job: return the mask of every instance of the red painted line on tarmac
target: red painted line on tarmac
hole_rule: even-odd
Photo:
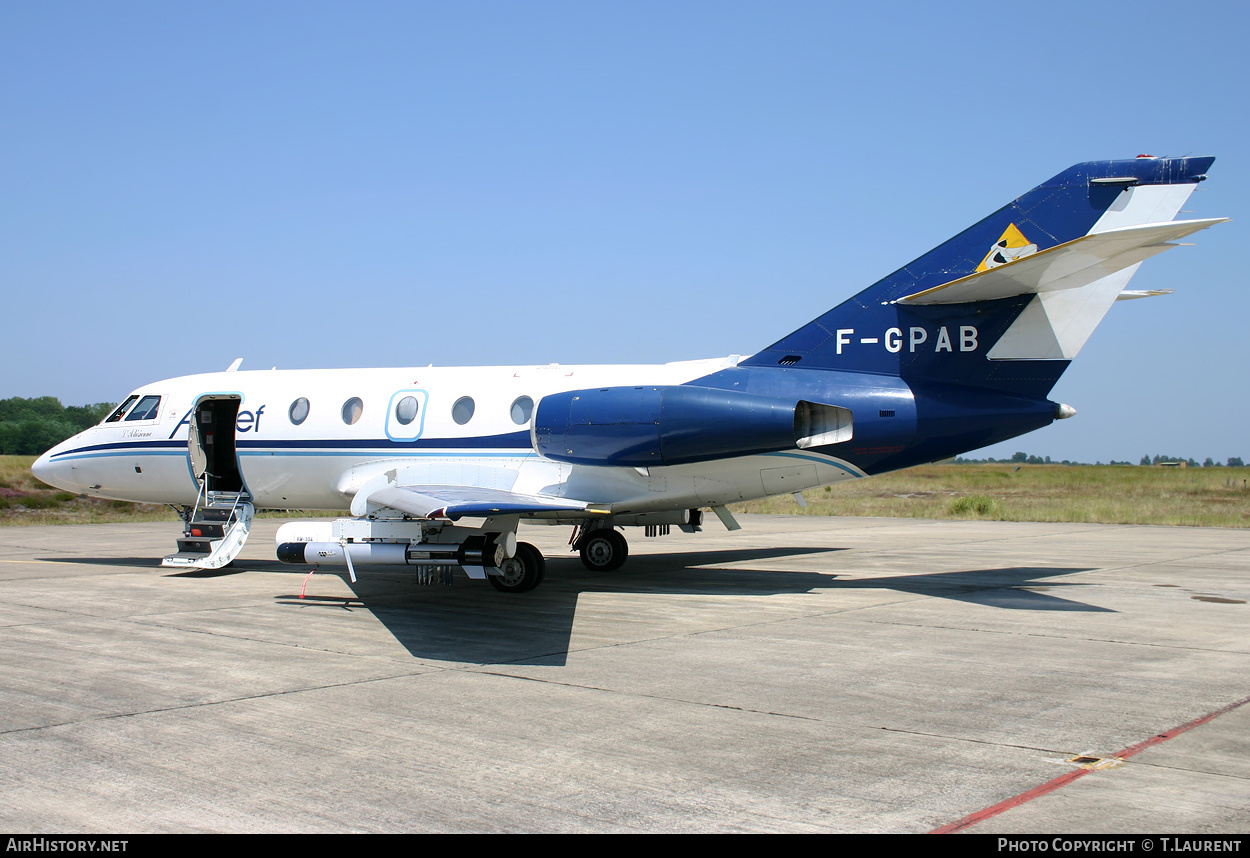
[[[931,834],[943,834],[959,832],[1038,797],[1054,791],[1096,770],[1095,768],[1081,768],[1067,773],[1011,798],[958,820],[930,831]],[[1215,718],[1250,702],[1250,697],[1247,697],[1124,749],[1103,759],[1112,760],[1125,760],[1148,748],[1209,722]]]

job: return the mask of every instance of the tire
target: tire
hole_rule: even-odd
[[[499,574],[489,574],[488,579],[492,586],[499,591],[509,593],[522,593],[533,589],[539,585],[543,578],[545,563],[543,556],[532,544],[518,542],[515,556],[505,561],[499,568]]]
[[[614,529],[603,529],[594,532],[581,542],[580,555],[583,565],[588,569],[594,571],[612,571],[622,567],[628,556],[628,544],[626,538]]]

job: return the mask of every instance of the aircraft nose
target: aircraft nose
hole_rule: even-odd
[[[55,447],[39,457],[31,466],[31,473],[39,480],[51,486],[65,490],[78,491],[77,487],[70,478],[71,470],[68,463],[53,462],[52,456],[59,449]]]
[[[50,485],[49,478],[52,474],[52,466],[50,460],[50,452],[45,452],[32,464],[31,469],[32,474],[38,479]]]

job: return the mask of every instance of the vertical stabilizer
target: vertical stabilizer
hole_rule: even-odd
[[[1183,222],[1166,228],[1212,163],[1214,158],[1140,158],[1129,160],[1089,162],[1073,166],[744,362],[744,366],[788,366],[876,373],[970,385],[1033,397],[1045,397],[1144,259],[1169,247],[1172,236],[1187,233]],[[1204,220],[1188,231],[1215,223]]]

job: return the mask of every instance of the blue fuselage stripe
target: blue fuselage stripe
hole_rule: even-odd
[[[236,448],[239,455],[344,455],[356,452],[385,453],[434,453],[454,454],[446,451],[464,450],[466,454],[474,454],[485,450],[516,451],[499,455],[531,455],[532,449],[527,431],[504,435],[466,438],[420,439],[413,441],[393,441],[388,439],[254,440],[236,440]],[[186,440],[152,440],[119,442],[91,445],[57,453],[51,458],[60,460],[87,456],[150,455],[165,454],[186,455],[188,447]]]
[[[864,473],[848,466],[840,461],[831,457],[800,453],[780,452],[763,454],[772,457],[779,457],[797,459],[813,462],[838,468],[855,477],[864,477]]]

